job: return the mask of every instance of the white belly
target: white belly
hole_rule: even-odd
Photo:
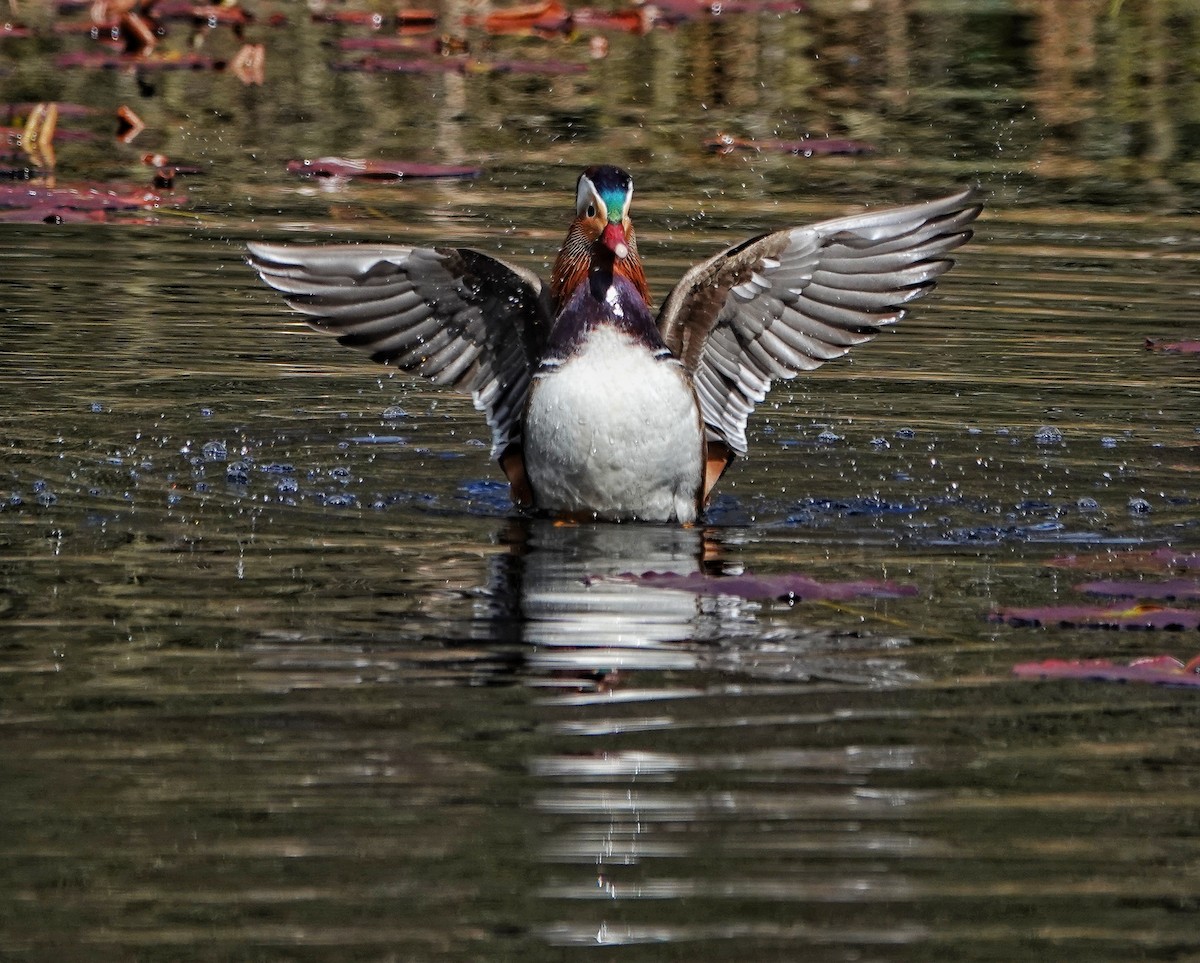
[[[694,522],[702,473],[702,435],[695,394],[680,376],[678,361],[653,359],[645,348],[618,331],[601,327],[593,332],[583,348],[559,368],[535,376],[525,423],[525,462],[538,507],[552,512],[593,513],[599,518]]]

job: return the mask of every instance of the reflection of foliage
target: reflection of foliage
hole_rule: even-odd
[[[1199,119],[1200,12],[1183,3],[1124,4],[1117,0],[1021,0],[982,8],[882,0],[860,11],[833,0],[816,0],[808,12],[771,12],[704,17],[642,33],[606,32],[600,55],[593,57],[592,34],[490,35],[450,15],[437,30],[462,37],[481,58],[532,60],[586,66],[586,73],[547,78],[505,74],[417,75],[330,70],[337,39],[366,35],[365,27],[312,22],[298,5],[288,5],[286,25],[269,18],[284,6],[261,2],[245,31],[247,42],[266,44],[268,67],[264,90],[246,89],[229,75],[205,71],[160,73],[148,87],[134,71],[57,70],[58,55],[84,49],[85,37],[55,34],[42,17],[32,39],[0,41],[0,65],[11,99],[78,101],[108,112],[132,102],[148,123],[143,148],[204,159],[253,181],[298,156],[411,156],[416,160],[515,167],[591,163],[599,146],[609,160],[704,179],[703,165],[740,163],[771,176],[773,189],[791,192],[821,181],[835,191],[887,169],[891,178],[944,182],[947,177],[1087,178],[1090,191],[1122,192],[1130,182],[1190,184],[1195,172],[1180,165]],[[877,145],[876,159],[856,162],[781,157],[702,159],[701,141],[719,131],[753,139],[852,138]],[[59,165],[112,168],[109,144],[68,144]],[[231,55],[232,33],[217,30],[205,50]]]

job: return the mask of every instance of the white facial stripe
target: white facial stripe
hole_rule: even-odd
[[[626,192],[625,198],[622,207],[621,216],[623,221],[628,214],[632,198],[633,190],[633,186],[632,179],[630,179]]]
[[[589,204],[593,205],[597,214],[607,215],[607,208],[603,199],[593,184],[587,176],[581,176],[577,187],[577,215],[584,216]],[[631,203],[633,191],[632,178],[627,187],[622,205],[620,221],[624,219],[628,214]]]
[[[578,216],[584,216],[588,205],[593,205],[597,214],[605,211],[603,200],[589,178],[584,176],[580,178],[577,193],[577,212]]]

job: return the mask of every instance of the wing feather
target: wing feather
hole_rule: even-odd
[[[792,377],[841,356],[902,318],[908,303],[925,295],[954,262],[947,255],[971,238],[970,224],[982,210],[971,189],[935,201],[853,215],[758,237],[720,253],[687,272],[662,305],[658,318],[659,334],[692,373],[709,436],[722,441],[735,456],[746,453],[745,423],[754,406],[763,400],[773,380]]]
[[[492,429],[493,456],[499,457],[513,442],[520,443],[521,419],[533,369],[545,346],[550,324],[549,296],[538,276],[485,254],[468,249],[411,247],[398,245],[283,245],[254,243],[248,246],[250,263],[267,284],[281,292],[289,305],[304,314],[312,327],[336,336],[340,343],[365,352],[376,360],[471,394]]]

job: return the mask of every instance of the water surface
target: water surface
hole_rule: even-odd
[[[12,959],[830,960],[1188,959],[1197,952],[1197,704],[1190,690],[1014,679],[1011,666],[1029,659],[1195,655],[1195,634],[1015,627],[987,621],[997,608],[1088,602],[1075,585],[1119,570],[1130,549],[1200,549],[1196,485],[1200,400],[1195,357],[1146,351],[1144,340],[1196,338],[1195,15],[1182,5],[1047,4],[968,15],[955,5],[887,5],[723,19],[611,38],[608,58],[589,62],[583,40],[478,37],[481,53],[588,61],[588,73],[552,81],[515,75],[410,77],[332,71],[330,40],[353,31],[311,24],[289,3],[289,28],[255,27],[268,47],[268,84],[246,88],[225,73],[162,73],[146,97],[132,75],[55,71],[53,56],[79,39],[0,46],[1,99],[79,99],[106,112],[130,98],[149,121],[145,144],[202,164],[186,209],[147,224],[7,225],[0,229],[0,667],[0,934]],[[752,456],[729,472],[703,526],[556,526],[514,514],[470,401],[377,369],[298,324],[240,261],[245,240],[354,237],[472,244],[544,272],[566,227],[577,169],[598,159],[627,165],[637,178],[636,225],[656,298],[692,262],[753,233],[979,182],[990,206],[953,272],[904,322],[846,360],[776,389],[751,421]],[[894,580],[913,595],[799,602],[677,592],[614,578],[640,572],[803,573],[823,581]],[[483,165],[475,181],[329,185],[288,178],[285,160],[332,153]],[[708,155],[699,144],[719,128],[754,137],[849,135],[876,143],[872,156]],[[60,146],[58,181],[148,176],[96,119],[94,140]],[[1077,571],[1046,564],[1065,555],[1096,556]]]

